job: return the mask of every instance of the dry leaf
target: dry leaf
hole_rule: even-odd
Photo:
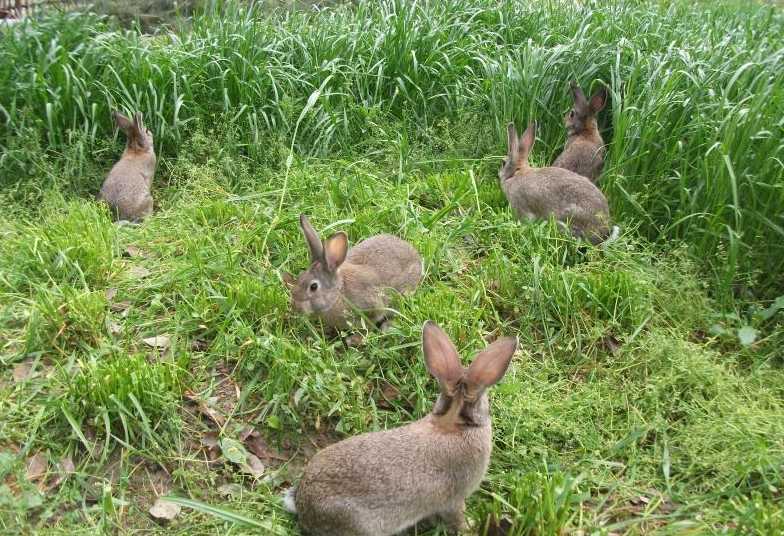
[[[125,248],[124,255],[130,257],[146,257],[146,253],[141,249],[136,246],[130,245]]]
[[[253,454],[248,453],[246,456],[246,462],[240,466],[243,472],[250,474],[255,478],[260,478],[263,474],[265,469],[264,465],[258,457]]]
[[[149,510],[150,515],[157,520],[164,521],[170,521],[176,517],[180,513],[181,509],[179,505],[161,498],[158,498]]]
[[[151,272],[143,266],[132,266],[128,272],[131,277],[137,279],[141,279],[149,276]]]
[[[380,393],[381,397],[377,400],[378,407],[384,409],[391,409],[393,406],[393,402],[400,397],[400,391],[393,385],[385,381],[380,381]]]
[[[15,383],[21,383],[30,379],[33,375],[33,369],[34,360],[30,359],[16,364],[13,369],[13,378]]]
[[[606,349],[614,356],[618,354],[622,346],[622,342],[617,338],[611,334],[602,338],[602,342]]]
[[[38,481],[46,475],[48,467],[48,462],[47,457],[42,453],[40,452],[27,459],[26,466],[26,475],[28,480],[32,482]]]
[[[169,335],[159,335],[152,337],[143,339],[143,341],[148,347],[158,348],[162,350],[169,348],[171,341]]]
[[[217,426],[222,427],[225,423],[226,418],[216,410],[208,405],[205,401],[200,398],[194,393],[189,390],[184,393],[184,397],[197,405],[199,411],[214,422]]]
[[[105,291],[105,296],[108,301],[112,301],[116,295],[119,289],[115,288],[107,288]]]
[[[282,455],[276,450],[270,447],[264,439],[260,435],[256,434],[255,436],[244,440],[245,445],[248,450],[255,455],[264,460],[274,460],[285,461],[289,459]]]
[[[498,518],[498,517],[492,513],[487,522],[486,536],[505,536],[512,533],[513,524],[505,517]]]
[[[127,312],[131,306],[131,303],[128,301],[120,301],[122,302],[110,303],[110,310],[114,312],[119,312],[123,313],[123,317],[127,316]]]
[[[118,323],[111,321],[108,326],[110,334],[114,335],[118,335],[122,333],[123,329],[121,325]]]
[[[75,466],[73,460],[69,457],[63,457],[58,464],[59,473],[57,476],[46,488],[47,491],[57,488],[67,477],[69,475],[75,473]]]

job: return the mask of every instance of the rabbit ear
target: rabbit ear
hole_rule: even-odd
[[[508,155],[511,159],[515,159],[518,157],[519,149],[519,140],[515,126],[513,122],[509,122],[507,126],[508,146]]]
[[[125,133],[127,134],[132,130],[133,124],[130,119],[118,111],[112,111],[112,116],[114,120],[117,127]]]
[[[282,279],[287,288],[291,289],[295,287],[296,283],[296,278],[290,273],[284,270],[281,274]]]
[[[344,262],[347,254],[348,246],[348,239],[345,232],[338,232],[327,239],[324,245],[324,257],[328,271],[333,272]]]
[[[518,342],[516,337],[508,337],[497,340],[482,351],[478,353],[469,367],[467,373],[466,380],[469,386],[480,389],[485,389],[495,384],[503,377],[516,350]]]
[[[519,160],[527,160],[528,156],[535,141],[536,131],[537,125],[536,121],[532,121],[527,128],[520,139],[519,156]]]
[[[579,86],[576,81],[572,80],[570,84],[571,90],[572,91],[575,105],[580,107],[584,107],[588,105],[588,102],[582,90]]]
[[[428,371],[442,384],[455,384],[463,377],[464,369],[461,364],[458,353],[454,345],[444,331],[433,322],[428,320],[423,326],[422,343],[425,360]]]
[[[324,251],[322,243],[317,233],[310,223],[308,217],[301,213],[300,218],[300,224],[302,232],[308,244],[310,252],[311,262],[324,261]]]
[[[590,100],[590,107],[593,112],[597,113],[602,110],[605,106],[607,97],[607,88],[603,86],[593,94]]]

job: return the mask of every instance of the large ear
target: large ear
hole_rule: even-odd
[[[317,233],[310,223],[308,217],[301,213],[300,218],[300,226],[309,248],[310,252],[311,262],[324,261],[324,251],[322,243]]]
[[[328,270],[334,272],[345,260],[348,248],[348,239],[346,233],[341,231],[341,232],[336,233],[327,239],[324,245],[324,259]]]
[[[590,100],[590,107],[593,113],[597,113],[602,110],[605,106],[607,97],[607,90],[605,86],[603,86],[594,93]]]
[[[112,111],[112,117],[115,122],[116,126],[127,135],[131,132],[133,125],[130,119],[118,111]]]
[[[508,146],[508,155],[509,159],[513,160],[517,158],[519,154],[519,140],[515,126],[513,122],[509,122],[507,126]]]
[[[287,288],[290,289],[294,288],[296,284],[296,278],[290,273],[284,270],[281,274],[282,279]]]
[[[570,87],[573,95],[574,101],[575,106],[583,108],[588,106],[588,102],[582,90],[579,86],[576,81],[572,80],[570,83]]]
[[[536,125],[536,121],[532,121],[527,128],[520,139],[520,143],[519,154],[520,159],[527,159],[533,145],[535,141],[537,124]]]
[[[469,367],[466,378],[469,385],[477,387],[481,389],[485,389],[495,384],[503,377],[516,350],[518,342],[516,337],[508,337],[497,340],[482,351],[478,353]]]
[[[455,385],[463,377],[464,369],[461,364],[458,353],[454,345],[444,331],[433,322],[428,320],[423,327],[422,339],[423,351],[427,368],[431,375],[438,379],[441,384]]]

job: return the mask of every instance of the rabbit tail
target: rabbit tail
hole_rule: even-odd
[[[297,511],[295,501],[295,496],[296,488],[291,486],[284,494],[282,499],[285,510],[296,515]]]
[[[608,238],[603,242],[602,246],[606,248],[610,244],[614,242],[619,238],[620,234],[620,228],[618,225],[614,225]]]

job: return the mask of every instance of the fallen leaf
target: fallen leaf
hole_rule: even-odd
[[[143,339],[143,341],[148,347],[158,348],[162,350],[169,348],[171,341],[169,335],[159,335],[152,337]]]
[[[105,291],[105,296],[108,301],[112,301],[116,295],[119,289],[115,288],[107,288]]]
[[[147,257],[146,253],[138,247],[133,245],[130,245],[125,248],[124,255],[128,257]]]
[[[602,338],[602,343],[609,352],[614,356],[618,354],[622,346],[622,342],[617,338],[611,334]]]
[[[180,513],[181,509],[179,505],[161,498],[158,498],[149,510],[150,515],[157,520],[166,521],[171,521]]]
[[[34,360],[30,359],[16,364],[13,369],[13,378],[15,383],[21,383],[26,381],[33,377],[33,368]]]
[[[126,317],[127,313],[131,306],[131,303],[128,301],[120,301],[122,302],[111,303],[110,310],[114,312],[119,312],[123,313],[122,317]]]
[[[122,333],[123,329],[121,325],[120,324],[116,322],[110,321],[108,325],[109,330],[110,334],[114,335],[118,335]]]
[[[219,412],[215,409],[209,406],[206,401],[200,398],[194,393],[191,391],[187,391],[183,394],[188,400],[196,404],[199,411],[214,422],[217,426],[221,427],[225,424],[226,418]]]
[[[194,339],[191,343],[191,350],[195,352],[201,352],[205,351],[208,347],[208,342],[202,339]]]
[[[218,437],[216,432],[207,432],[202,436],[201,443],[204,446],[208,448],[217,448],[219,445]]]
[[[251,474],[255,478],[259,478],[264,475],[265,466],[258,457],[253,454],[247,453],[246,456],[246,462],[240,465],[241,470],[246,473]]]
[[[378,406],[383,409],[391,409],[395,400],[397,400],[400,396],[400,392],[398,388],[386,381],[382,381],[380,384],[381,388],[380,389],[381,398],[377,402]]]
[[[228,460],[238,465],[244,465],[249,454],[248,453],[240,442],[231,438],[223,438],[220,442],[221,451]]]
[[[140,279],[145,278],[150,275],[151,272],[143,266],[132,266],[128,272],[131,277],[136,279]]]
[[[57,488],[66,479],[68,475],[75,473],[75,466],[73,460],[68,456],[61,459],[58,465],[59,472],[56,478],[46,486],[46,490],[49,491]]]
[[[494,514],[491,514],[487,521],[487,525],[486,536],[505,536],[512,533],[511,532],[513,525],[505,516],[500,518]]]
[[[31,483],[39,480],[46,475],[48,467],[48,461],[46,456],[43,453],[39,452],[27,459],[26,466],[26,474],[27,478]]]
[[[232,497],[242,495],[243,489],[241,485],[234,483],[229,483],[219,486],[217,489],[218,493],[224,497]]]

